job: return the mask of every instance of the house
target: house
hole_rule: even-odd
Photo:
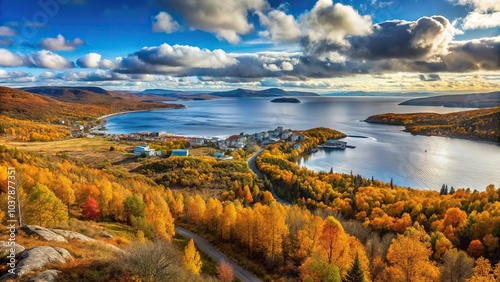
[[[167,136],[167,132],[165,131],[161,131],[157,132],[154,132],[150,135],[153,137],[160,137]]]
[[[171,156],[180,156],[187,157],[189,154],[189,150],[185,149],[175,149],[177,150],[172,150]]]
[[[297,140],[301,141],[305,140],[305,135],[304,134],[300,134],[299,137],[299,139]]]
[[[240,142],[238,142],[234,144],[233,147],[238,148],[244,148],[245,146],[245,144]]]
[[[299,140],[299,134],[297,133],[293,133],[289,138],[289,139],[291,142],[295,142]]]
[[[189,142],[191,147],[198,146],[203,146],[205,143],[205,139],[201,138],[192,138],[194,139],[190,139]]]
[[[301,147],[302,146],[298,143],[296,143],[293,145],[293,149],[295,150],[299,150]]]
[[[285,131],[283,131],[281,137],[283,140],[287,140],[292,134],[293,133],[289,130]]]
[[[215,157],[223,157],[224,156],[224,152],[217,152],[212,155]]]
[[[148,145],[144,144],[145,145],[136,146],[133,151],[135,155],[141,155],[144,153],[148,156],[154,156],[155,154],[155,150],[149,147]]]

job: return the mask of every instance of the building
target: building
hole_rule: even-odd
[[[201,138],[192,138],[194,139],[190,139],[189,142],[191,147],[199,146],[203,146],[205,143],[205,139]]]
[[[172,150],[171,156],[178,156],[185,157],[189,156],[189,150],[185,149],[175,149],[177,150]]]
[[[133,151],[135,155],[141,155],[144,153],[148,156],[155,156],[155,150],[149,147],[148,145],[144,144],[145,145],[136,146]]]
[[[281,135],[281,138],[284,140],[290,139],[289,138],[292,134],[293,133],[289,130],[285,130],[287,131],[283,131]]]
[[[165,131],[161,131],[157,132],[154,132],[150,135],[153,137],[162,137],[167,136],[167,132]]]
[[[217,152],[212,155],[215,157],[223,157],[224,156],[224,152]]]
[[[293,133],[289,138],[289,139],[291,142],[295,142],[299,140],[299,134],[297,133]]]
[[[298,143],[296,143],[293,145],[293,149],[296,150],[300,149],[301,147],[302,146]]]

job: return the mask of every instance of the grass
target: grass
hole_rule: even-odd
[[[136,238],[136,233],[132,227],[124,224],[113,222],[101,222],[97,224],[102,227],[115,237],[120,237],[125,238],[132,241],[137,239]]]

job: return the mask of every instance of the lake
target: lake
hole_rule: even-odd
[[[361,135],[369,138],[360,138],[348,137],[343,139],[357,148],[340,151],[320,151],[301,159],[299,165],[318,171],[329,171],[332,167],[335,172],[358,174],[388,182],[392,178],[395,184],[414,188],[440,190],[442,183],[457,188],[461,187],[482,190],[489,184],[500,185],[500,146],[472,141],[440,137],[415,136],[402,131],[403,127],[368,123],[361,121],[374,114],[385,113],[434,112],[443,113],[466,110],[462,108],[454,108],[411,106],[401,106],[397,104],[408,99],[403,97],[300,97],[301,104],[268,102],[273,98],[228,98],[205,101],[186,101],[178,102],[189,107],[184,109],[166,109],[117,115],[107,118],[107,133],[129,133],[141,131],[165,131],[183,136],[224,137],[242,132],[251,133],[273,129],[279,125],[294,129],[306,129],[322,126],[333,128],[350,135]]]

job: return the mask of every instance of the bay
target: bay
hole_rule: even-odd
[[[415,136],[402,131],[403,127],[367,123],[362,121],[372,114],[389,113],[429,112],[444,113],[466,110],[462,108],[454,108],[411,106],[401,106],[397,104],[408,99],[401,97],[300,97],[301,104],[281,103],[270,103],[271,98],[229,98],[206,101],[184,101],[180,102],[188,107],[184,109],[166,109],[122,114],[107,118],[107,132],[112,134],[131,133],[141,131],[165,131],[178,135],[204,137],[225,137],[242,132],[251,133],[272,129],[278,126],[295,129],[306,129],[322,126],[333,128],[350,135],[360,135],[368,138],[346,137],[345,141],[357,148],[340,151],[322,151],[301,158],[298,164],[316,171],[328,171],[332,169],[337,172],[358,174],[388,182],[392,179],[395,184],[413,188],[439,190],[443,184],[457,188],[461,187],[482,190],[489,184],[494,184],[498,187],[500,183],[500,145],[442,137]]]

